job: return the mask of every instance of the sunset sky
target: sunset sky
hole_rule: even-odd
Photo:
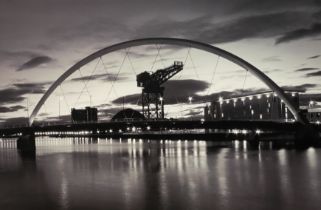
[[[271,0],[267,1],[249,0],[186,0],[164,0],[160,1],[142,0],[31,0],[26,1],[16,0],[0,0],[0,123],[23,123],[47,88],[65,71],[79,60],[100,49],[119,42],[140,38],[155,37],[174,37],[195,40],[211,44],[235,54],[252,64],[264,72],[280,86],[290,89],[297,89],[306,93],[302,100],[303,105],[308,100],[321,101],[321,0]],[[199,110],[190,108],[200,107],[218,95],[226,96],[235,92],[239,94],[264,90],[264,85],[239,67],[224,59],[217,60],[218,56],[192,49],[163,45],[157,46],[151,45],[122,50],[102,57],[83,67],[62,84],[49,99],[39,113],[38,120],[56,119],[58,115],[65,116],[69,114],[71,107],[81,108],[90,105],[99,107],[102,117],[107,119],[120,109],[124,96],[127,107],[138,109],[139,105],[137,100],[141,89],[137,87],[135,81],[137,73],[145,71],[152,71],[169,66],[176,60],[185,61],[184,70],[166,84],[165,103],[170,104],[166,109],[167,116],[179,117],[200,114]],[[188,96],[194,97],[192,104],[188,104]]]

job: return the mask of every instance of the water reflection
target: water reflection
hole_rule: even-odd
[[[320,160],[321,150],[313,148],[301,151],[282,149],[272,150],[269,143],[253,150],[246,141],[236,141],[223,147],[203,141],[149,141],[138,139],[75,138],[67,138],[61,139],[44,137],[36,139],[37,151],[31,154],[18,153],[14,146],[14,140],[2,140],[0,151],[0,209],[152,209],[284,209],[318,209],[320,205],[320,199],[321,187],[319,179],[321,172]]]

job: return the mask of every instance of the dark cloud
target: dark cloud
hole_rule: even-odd
[[[320,57],[320,55],[317,55],[309,57],[306,59],[316,59]]]
[[[34,52],[28,51],[7,51],[1,50],[0,53],[0,61],[2,62],[9,59],[32,59],[30,58],[34,57],[38,55]]]
[[[28,124],[28,118],[24,117],[15,117],[17,118],[1,119],[3,120],[2,127],[11,126],[27,126]]]
[[[20,66],[17,70],[18,71],[26,70],[34,68],[43,64],[46,64],[52,62],[53,59],[47,56],[39,56],[35,57],[31,59],[25,63]]]
[[[266,62],[278,62],[283,60],[278,57],[280,56],[269,56],[271,57],[264,58],[263,61]]]
[[[260,1],[260,3],[254,0],[242,0],[235,2],[231,2],[231,8],[233,8],[232,12],[246,12],[244,13],[257,12],[278,11],[290,10],[294,10],[298,8],[301,8],[307,11],[310,9],[314,9],[316,7],[320,6],[320,3],[316,0],[304,0],[306,1],[298,0],[284,0],[280,1],[278,0]]]
[[[5,113],[18,111],[18,110],[26,108],[23,106],[17,105],[15,106],[8,107],[4,106],[0,106],[0,113]]]
[[[209,83],[205,82],[205,81],[189,79],[190,80],[169,80],[169,81],[165,83],[164,88],[165,87],[164,97],[166,100],[165,104],[174,104],[187,101],[189,96],[191,96],[195,95],[200,92],[204,91],[209,87]],[[139,93],[140,94],[125,95],[127,96],[117,98],[113,101],[112,102],[116,104],[122,104],[123,102],[126,104],[141,104],[141,94]]]
[[[12,85],[16,87],[17,88],[26,91],[26,93],[33,94],[40,94],[45,93],[46,90],[45,86],[51,84],[51,82],[44,82],[42,83],[16,83]]]
[[[74,50],[76,45],[77,49],[94,48],[101,45],[101,41],[111,43],[136,37],[159,36],[184,36],[188,38],[208,37],[205,32],[214,33],[214,39],[210,34],[212,43],[224,42],[224,33],[227,41],[251,37],[260,37],[264,35],[279,35],[289,30],[294,30],[308,24],[307,19],[310,23],[313,15],[320,5],[314,0],[285,0],[279,1],[273,0],[258,2],[254,0],[193,0],[166,0],[158,1],[142,0],[128,1],[120,3],[116,0],[103,1],[99,0],[79,0],[75,5],[75,1],[39,0],[19,2],[19,7],[14,3],[8,2],[1,4],[0,11],[1,17],[0,21],[1,29],[0,40],[8,40],[1,43],[0,49],[25,49],[35,48],[43,50],[54,49]],[[294,14],[291,19],[285,20],[281,18],[279,22],[275,20],[270,22],[260,18],[258,14],[264,15],[283,12],[284,11],[302,11],[303,16]],[[202,15],[211,17],[210,23],[205,20],[198,23],[192,20]],[[247,25],[241,20],[247,17],[260,20],[254,24],[251,20]],[[152,26],[151,30],[142,26],[147,22],[146,26]],[[197,36],[198,31],[202,32],[201,36]],[[189,21],[192,26],[188,27]],[[237,33],[234,38],[233,32]],[[207,40],[198,39],[202,42]],[[221,34],[219,29],[223,29]],[[188,31],[183,29],[187,27]],[[277,25],[277,29],[273,25]]]
[[[171,97],[175,97],[179,95],[190,95],[195,94],[202,91],[205,91],[210,85],[209,83],[201,80],[187,79],[183,80],[170,80],[164,84],[165,90],[165,96]]]
[[[309,77],[321,76],[321,71],[315,71],[317,72],[307,73],[306,76]]]
[[[314,14],[313,13],[313,17],[317,20],[320,20],[321,18],[321,10],[319,11]]]
[[[201,95],[198,93],[205,91],[209,88],[209,83],[204,81],[196,80],[169,80],[165,86],[165,92],[164,94],[165,104],[171,104],[188,103],[188,97],[193,97],[193,103],[197,103],[208,102],[219,98],[220,97],[234,97],[244,95],[255,94],[253,93],[264,92],[268,89],[237,89],[233,91],[223,91],[215,93],[208,95]],[[117,105],[126,104],[136,104],[141,105],[141,94],[139,93],[137,94],[127,95],[116,99],[112,102]]]
[[[141,104],[141,94],[139,93],[140,94],[135,94],[127,95],[120,97],[112,101],[112,103],[120,105],[121,104]]]
[[[276,40],[276,44],[278,44],[300,39],[309,37],[313,37],[321,34],[321,23],[315,23],[308,28],[303,28],[294,30],[287,33],[280,37]]]
[[[119,75],[112,73],[108,73],[103,74],[98,74],[89,76],[85,76],[71,79],[70,81],[76,81],[74,82],[83,81],[97,80],[110,81],[118,81],[127,79],[127,77],[121,74],[117,74]]]
[[[19,89],[11,88],[6,89],[0,90],[0,104],[16,103],[19,102],[23,101],[24,99],[23,95],[27,93],[26,91]]]
[[[307,83],[307,84],[298,85],[288,86],[282,86],[283,89],[287,91],[292,91],[305,92],[310,89],[317,87],[317,84],[311,84]]]
[[[155,55],[147,52],[151,52],[149,51],[141,52],[133,51],[129,51],[131,52],[127,55],[131,58],[137,58],[135,59],[139,58],[137,59],[142,58],[144,58],[152,56],[157,56]],[[150,49],[155,51],[156,49],[156,48],[154,49]]]
[[[298,72],[302,72],[311,71],[317,70],[320,68],[316,68],[308,67],[306,68],[301,68],[294,71]]]
[[[274,72],[279,72],[283,70],[280,69],[273,69],[269,70],[264,70],[262,71],[266,74]]]
[[[22,101],[25,99],[24,95],[29,94],[41,94],[45,92],[45,86],[49,83],[16,83],[18,84],[13,84],[13,86],[12,87],[0,90],[0,104],[4,104],[17,103]]]
[[[285,33],[285,24],[289,30],[295,30],[299,26],[310,23],[310,18],[306,13],[295,11],[282,12],[278,12],[262,14],[253,14],[240,17],[219,22],[215,20],[215,16],[211,15],[205,15],[191,20],[179,21],[165,19],[161,20],[152,20],[146,23],[139,28],[136,36],[140,37],[153,36],[159,36],[160,33],[163,36],[173,36],[190,38],[211,43],[220,43],[236,41],[247,38],[263,38],[276,36]]]

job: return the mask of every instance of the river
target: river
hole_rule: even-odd
[[[321,203],[321,149],[311,147],[304,150],[298,150],[287,148],[274,148],[272,144],[260,145],[259,148],[251,149],[245,141],[237,141],[220,145],[203,141],[142,141],[136,140],[73,138],[59,138],[41,137],[36,140],[37,149],[35,154],[21,154],[16,149],[14,140],[0,139],[0,210],[17,209],[43,210],[60,209],[107,209],[114,210],[133,209],[142,210],[165,209],[185,210],[192,209],[257,209],[301,209],[320,209]]]

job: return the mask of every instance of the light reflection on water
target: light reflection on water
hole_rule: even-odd
[[[36,140],[37,150],[35,155],[27,156],[19,154],[15,148],[15,140],[1,139],[0,144],[0,209],[155,209],[319,209],[320,205],[321,183],[320,149],[310,148],[306,150],[268,149],[270,145],[252,151],[245,141],[236,141],[224,147],[219,146],[203,141],[145,141],[137,139],[112,139],[66,138],[62,139],[43,137]]]

